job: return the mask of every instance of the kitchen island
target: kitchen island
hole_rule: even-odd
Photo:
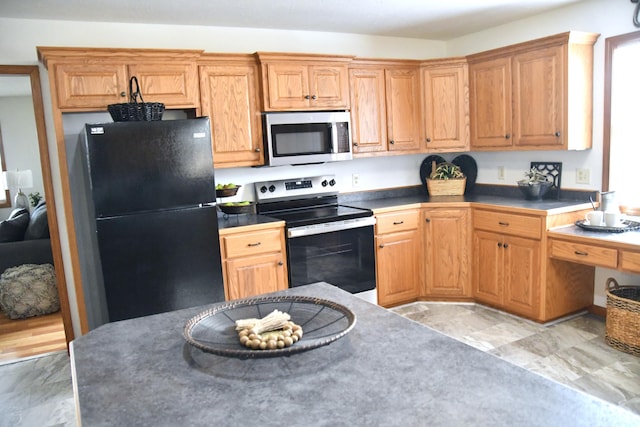
[[[186,343],[182,336],[185,321],[212,306],[182,310],[103,325],[71,343],[72,374],[79,421],[84,426],[145,425],[162,426],[314,425],[493,426],[638,426],[640,417],[621,408],[544,378],[365,301],[324,282],[279,292],[275,295],[306,295],[335,301],[351,309],[357,317],[356,326],[346,336],[327,346],[284,357],[260,359],[238,359],[205,353]]]

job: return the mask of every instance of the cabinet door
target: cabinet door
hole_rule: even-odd
[[[502,287],[504,264],[504,253],[502,236],[498,234],[481,231],[475,231],[473,237],[473,246],[472,250],[473,256],[473,273],[474,297],[479,301],[485,302],[493,305],[502,306],[503,302],[503,292]]]
[[[128,102],[128,90],[127,69],[125,64],[63,64],[55,64],[56,91],[58,107],[63,111],[94,111],[101,110],[106,111],[109,104]]]
[[[211,123],[211,132],[215,167],[224,167],[258,166],[264,164],[261,116],[259,108],[258,90],[259,86],[257,65],[248,65],[244,66],[201,66],[200,71],[201,102],[203,115],[209,116]]]
[[[199,96],[197,67],[195,63],[173,63],[161,62],[163,63],[148,63],[132,64],[128,66],[128,72],[129,76],[136,76],[139,83],[141,92],[145,102],[159,102],[164,103],[167,108],[199,108]]]
[[[226,286],[228,300],[250,297],[270,292],[287,289],[287,284],[286,271],[284,267],[285,260],[280,252],[228,260],[225,263],[227,281]]]
[[[424,233],[425,241],[425,295],[433,297],[445,297],[449,296],[470,297],[471,293],[469,282],[469,266],[470,262],[469,241],[469,230],[468,209],[426,209],[424,213],[425,223]]]
[[[502,250],[504,254],[504,280],[503,285],[505,310],[530,317],[538,318],[538,311],[540,296],[541,277],[540,273],[541,267],[541,243],[536,240],[508,236],[504,240]]]
[[[354,154],[370,152],[386,151],[387,140],[385,94],[385,78],[383,69],[350,69],[351,120],[353,149]]]
[[[557,46],[513,56],[513,137],[515,146],[562,146],[563,142],[564,103],[563,95],[565,91],[563,78],[564,70],[563,47]]]
[[[510,58],[506,57],[478,63],[474,63],[469,66],[470,98],[471,148],[496,147],[510,147],[512,143],[512,113],[511,62]]]
[[[422,282],[420,247],[420,234],[417,229],[403,232],[389,234],[376,237],[376,263],[377,281],[378,303],[386,307],[414,300],[417,296]]]
[[[270,63],[266,65],[267,81],[268,85],[265,106],[270,110],[304,109],[309,107],[310,94],[309,93],[308,66],[292,62],[285,62],[283,63]]]
[[[421,148],[420,139],[420,101],[418,73],[417,69],[395,69],[386,71],[386,92],[388,144],[388,151],[417,151]]]
[[[348,69],[346,65],[342,66],[338,65],[314,65],[309,67],[309,82],[310,108],[349,109],[349,103]]]
[[[457,66],[426,68],[422,69],[422,93],[423,99],[422,108],[425,143],[428,151],[468,150],[469,144],[469,128],[467,71],[464,65]]]

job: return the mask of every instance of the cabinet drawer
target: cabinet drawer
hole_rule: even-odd
[[[633,273],[640,273],[640,253],[636,252],[626,251],[621,251],[620,258],[620,266],[621,270]]]
[[[551,257],[589,265],[598,266],[614,269],[617,269],[617,250],[595,246],[555,240],[551,240],[551,250],[550,255]]]
[[[541,239],[542,218],[536,217],[498,212],[475,210],[473,219],[474,228],[525,237]]]
[[[419,210],[411,210],[409,211],[393,212],[391,213],[376,215],[376,234],[383,234],[408,230],[417,229],[419,221]]]
[[[281,251],[281,229],[275,229],[273,230],[266,230],[257,232],[243,233],[235,235],[222,236],[224,254],[226,258],[233,258],[270,252],[276,252]]]

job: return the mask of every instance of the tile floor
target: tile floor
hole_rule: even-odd
[[[640,358],[619,351],[604,343],[605,321],[601,318],[588,313],[545,326],[476,304],[462,304],[417,302],[391,309],[395,312],[429,327],[455,339],[499,357],[543,376],[626,408],[640,415]]]
[[[544,326],[475,304],[447,304],[418,302],[394,308],[395,312],[468,344],[549,378],[619,405],[640,414],[640,358],[617,351],[604,343],[605,324],[601,318],[586,314],[551,325]],[[75,426],[76,420],[68,354],[64,351],[0,366],[0,427],[37,426]]]

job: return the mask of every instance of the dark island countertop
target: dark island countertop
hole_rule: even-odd
[[[554,382],[455,340],[325,283],[319,283],[282,291],[277,294],[304,295],[332,300],[350,308],[357,316],[356,326],[348,335],[327,346],[285,357],[261,359],[237,359],[205,353],[185,343],[182,333],[185,322],[210,306],[188,309],[103,325],[71,342],[72,375],[80,423],[87,426],[135,425],[140,426],[249,426],[253,425],[326,426],[398,425],[409,426],[638,426],[640,417],[619,407]]]

